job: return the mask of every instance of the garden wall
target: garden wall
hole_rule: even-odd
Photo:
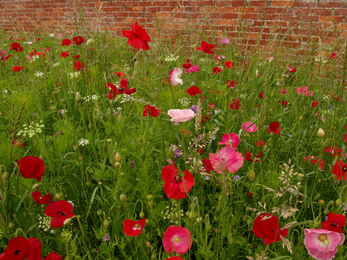
[[[131,25],[136,21],[142,26],[147,29],[152,37],[157,33],[159,28],[167,30],[159,36],[165,38],[175,38],[180,30],[185,30],[192,34],[192,30],[202,28],[220,37],[227,36],[233,39],[239,38],[240,27],[245,31],[244,36],[249,46],[256,45],[264,46],[269,51],[278,43],[290,48],[304,47],[311,33],[313,37],[320,38],[320,43],[333,43],[335,37],[346,37],[347,31],[347,2],[337,1],[333,2],[321,0],[267,1],[251,0],[247,1],[227,0],[193,0],[189,1],[181,0],[170,1],[158,0],[139,0],[127,1],[111,0],[107,1],[89,0],[80,1],[66,0],[0,0],[0,24],[3,30],[11,30],[15,27],[22,28],[26,31],[34,31],[38,26],[48,31],[52,30],[51,26],[58,27],[69,25],[75,25],[75,19],[82,9],[85,20],[85,29],[90,30],[108,30],[119,36],[122,30],[129,30]]]

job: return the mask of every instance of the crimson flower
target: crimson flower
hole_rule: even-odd
[[[114,73],[115,74],[120,78],[125,78],[126,76],[127,75],[122,72],[119,71]]]
[[[69,56],[69,51],[65,51],[67,52],[61,52],[60,56],[64,58],[67,58],[65,57]]]
[[[14,66],[13,68],[12,66],[12,71],[17,72],[21,70],[23,70],[23,66]]]
[[[17,166],[18,164],[20,174],[25,178],[35,178],[38,180],[36,181],[41,181],[41,178],[45,170],[45,165],[43,161],[38,157],[30,156],[25,156],[27,157],[23,157],[20,161],[17,161]]]
[[[255,220],[253,226],[253,232],[257,237],[265,239],[264,240],[264,244],[267,245],[281,240],[281,236],[286,237],[288,233],[288,229],[285,229],[281,230],[278,222],[278,218],[275,216],[271,214],[260,214]]]
[[[205,169],[207,173],[210,173],[213,169],[212,165],[209,159],[202,159],[203,165],[204,165],[204,169]]]
[[[52,201],[51,195],[49,193],[44,195],[43,197],[40,191],[35,191],[33,192],[32,192],[31,196],[32,196],[36,204],[41,204],[39,205],[47,204]]]
[[[0,53],[1,62],[2,61],[4,61],[8,59],[8,58],[13,56],[14,55],[3,56],[2,57]]]
[[[128,44],[133,47],[137,49],[149,50],[150,48],[147,42],[151,42],[151,40],[147,33],[145,29],[140,26],[137,25],[137,21],[133,26],[132,24],[132,29],[131,31],[127,31],[123,30],[122,33],[127,39],[128,37]]]
[[[318,159],[313,159],[309,161],[314,164],[318,167],[323,170],[323,169],[325,165],[325,161],[323,159],[317,158]]]
[[[290,73],[291,72],[296,72],[296,68],[294,67],[287,66],[289,67],[287,67]]]
[[[4,251],[0,256],[0,260],[25,260],[23,259],[30,260],[41,260],[41,244],[38,240],[37,238],[31,238],[31,236],[28,240],[24,237],[16,237],[9,241],[9,242],[6,249]]]
[[[343,149],[339,149],[335,146],[336,147],[331,146],[327,146],[329,147],[325,149],[324,152],[326,153],[330,153],[330,156],[341,156],[342,150]]]
[[[72,56],[73,59],[79,59],[80,55],[78,54],[74,55],[76,56]]]
[[[261,141],[256,141],[255,144],[256,146],[261,147],[265,145],[265,141],[259,140]]]
[[[82,66],[83,66],[84,69],[85,67],[84,62],[81,63],[80,61],[76,60],[74,64],[74,66],[75,70],[81,70]]]
[[[286,106],[288,103],[289,102],[282,100],[284,101],[278,101],[283,105],[281,106]]]
[[[127,86],[128,82],[127,79],[121,79],[119,88],[117,89],[118,88],[114,85],[110,83],[108,83],[108,87],[111,89],[109,95],[108,93],[107,97],[112,100],[117,96],[115,95],[121,94],[125,94],[130,95],[136,92],[136,88],[128,89],[127,90]]]
[[[73,40],[76,45],[81,45],[84,41],[83,37],[79,36],[75,36],[74,38],[73,36]]]
[[[263,98],[264,97],[264,93],[263,92],[258,94],[259,98]]]
[[[240,105],[239,104],[239,98],[235,99],[237,100],[233,99],[233,100],[230,104],[230,108],[236,110],[238,110]]]
[[[138,221],[134,221],[129,219],[125,219],[123,223],[123,227],[125,235],[129,236],[133,236],[135,237],[139,235],[142,231],[146,223],[146,218],[142,218],[142,220]]]
[[[229,69],[233,68],[234,64],[234,63],[230,61],[225,61],[227,62],[224,62],[225,67],[228,69]]]
[[[174,256],[167,259],[168,260],[184,260],[184,259],[178,256]]]
[[[228,84],[227,87],[230,88],[234,89],[235,85],[237,82],[236,83],[235,79],[231,80],[233,81],[227,80],[228,81],[224,84]]]
[[[24,146],[25,145],[27,144],[21,141],[21,136],[19,136],[19,140],[15,139],[14,139],[13,143],[14,147],[20,148]]]
[[[164,167],[161,174],[162,178],[165,183],[164,185],[164,189],[168,198],[177,199],[182,199],[186,197],[186,192],[190,192],[190,190],[194,185],[194,178],[192,174],[188,171],[184,170],[182,175],[178,177],[178,168],[173,165],[169,165]]]
[[[311,107],[317,107],[318,105],[318,101],[313,101],[311,105]]]
[[[68,46],[72,44],[72,41],[69,39],[65,39],[63,40],[61,45],[64,46]]]
[[[271,133],[272,132],[276,135],[280,133],[283,130],[279,127],[279,123],[277,122],[271,122],[269,126],[269,130],[268,128],[267,133]]]
[[[208,54],[214,54],[214,52],[210,50],[213,49],[215,46],[212,44],[208,44],[207,42],[203,41],[201,41],[201,47],[196,47],[197,50],[201,50]]]
[[[344,139],[347,143],[347,132],[344,136]]]
[[[340,180],[341,180],[341,173],[342,175],[342,179],[346,181],[347,164],[344,164],[341,160],[337,160],[333,168],[333,170],[332,174],[337,176],[337,179]]]
[[[50,224],[52,228],[58,228],[63,226],[65,220],[74,216],[76,215],[71,211],[73,211],[73,207],[69,202],[61,200],[62,201],[58,201],[52,202],[46,207],[45,211],[45,215],[50,217],[54,219],[52,219]]]
[[[154,106],[146,105],[144,107],[143,117],[144,116],[148,117],[146,116],[157,117],[160,113],[161,111],[160,110],[155,108]]]
[[[253,161],[252,157],[252,153],[248,153],[247,150],[245,150],[246,158],[244,159],[252,163],[254,162],[261,161],[260,159],[259,159],[262,153],[262,151],[259,152],[259,153]]]
[[[14,51],[19,52],[23,51],[23,47],[21,47],[19,43],[15,42],[10,45],[11,49],[12,50],[16,50]]]
[[[328,218],[327,221],[323,222],[321,228],[327,230],[336,232],[341,233],[343,233],[342,227],[344,226],[346,221],[346,217],[345,216],[341,214],[335,214],[331,212],[328,214]]]
[[[45,260],[63,260],[62,256],[57,254],[57,253],[53,251],[53,252],[48,255],[46,255],[48,256],[43,259]]]
[[[218,67],[214,67],[213,70],[213,71],[212,75],[222,72],[222,69]]]
[[[335,53],[332,53],[331,57],[331,61],[332,60],[336,57],[337,53],[333,52]]]
[[[193,97],[197,94],[202,94],[202,91],[198,88],[200,87],[194,86],[193,86],[189,88],[188,87],[187,92],[188,94]]]
[[[192,64],[191,64],[189,59],[187,59],[186,63],[182,65],[185,69],[190,69],[188,68],[192,67]]]

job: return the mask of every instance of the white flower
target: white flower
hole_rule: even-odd
[[[47,36],[51,37],[55,37],[55,35],[54,34],[50,34]]]
[[[37,71],[34,75],[37,77],[42,77],[44,74],[43,73],[38,71],[38,73]]]
[[[34,43],[32,42],[23,42],[23,44],[29,44],[30,45]]]
[[[86,43],[88,45],[94,43],[94,39],[88,39]]]
[[[83,139],[83,138],[79,140],[79,144],[80,146],[84,146],[89,144],[89,140],[87,139]]]
[[[175,57],[172,53],[171,55],[164,58],[165,61],[175,61],[180,57],[178,56]]]
[[[78,72],[74,72],[70,73],[70,78],[78,78],[78,77],[80,74],[79,70]]]
[[[58,63],[53,64],[53,67],[56,67],[60,65],[59,61]]]
[[[179,68],[173,68],[175,69],[170,72],[170,84],[171,82],[172,86],[175,86],[179,84],[183,85],[183,81],[180,77],[180,76],[183,72],[183,69]]]

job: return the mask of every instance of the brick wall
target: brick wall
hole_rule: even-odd
[[[55,27],[67,26],[64,22],[71,25],[75,25],[75,19],[82,9],[85,20],[85,29],[90,30],[108,30],[119,36],[122,30],[129,30],[132,23],[136,21],[147,30],[152,37],[158,33],[158,28],[165,30],[159,37],[166,38],[176,38],[178,31],[189,28],[187,32],[201,28],[219,37],[227,36],[233,39],[238,38],[240,29],[245,31],[245,38],[249,46],[254,46],[258,43],[270,52],[275,45],[280,43],[284,46],[291,48],[304,47],[311,33],[313,37],[319,38],[321,43],[334,43],[334,30],[337,36],[345,38],[347,34],[347,1],[301,0],[283,1],[267,0],[269,1],[256,0],[241,1],[235,0],[134,0],[130,1],[110,0],[105,1],[99,0],[82,0],[78,1],[68,0],[0,0],[0,26],[6,30],[13,30],[13,27],[19,27],[27,31],[33,31],[39,27],[45,30],[51,30]]]

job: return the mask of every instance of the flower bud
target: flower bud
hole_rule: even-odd
[[[60,199],[60,197],[58,193],[55,194],[55,199],[58,200]]]
[[[98,185],[102,185],[102,182],[98,182]]]
[[[338,199],[337,199],[335,203],[336,203],[336,206],[341,206],[343,202],[342,201],[340,198]]]
[[[121,159],[121,157],[119,153],[117,152],[115,156],[116,163],[117,161],[118,163]]]
[[[11,229],[12,228],[16,225],[15,224],[11,222],[12,223],[9,223],[8,227]]]
[[[32,188],[33,189],[37,189],[40,185],[40,183],[37,183],[33,185]]]
[[[120,176],[124,176],[125,175],[123,171],[122,173],[121,171]]]
[[[103,212],[102,210],[98,210],[97,213],[98,216],[101,216]]]
[[[110,221],[109,223],[108,219],[105,219],[103,222],[103,226],[106,228],[110,225]]]
[[[5,171],[2,176],[2,178],[4,182],[8,180],[9,178],[9,173],[6,171]]]
[[[255,179],[255,174],[254,169],[253,171],[252,169],[248,171],[247,174],[247,175],[251,182],[252,181]]]
[[[65,220],[63,224],[65,225],[65,226],[70,224],[71,222],[71,218],[69,218]]]
[[[298,176],[298,180],[301,181],[303,180],[304,176],[302,173],[300,173],[296,176]]]
[[[123,118],[122,114],[119,114],[117,118],[118,122],[122,122]]]
[[[125,203],[127,199],[125,195],[121,194],[123,195],[120,195],[120,201],[123,203]]]
[[[93,129],[93,124],[91,123],[88,124],[88,128],[91,132]]]
[[[203,218],[199,217],[195,220],[199,223],[203,220],[201,219]]]
[[[301,117],[300,115],[299,120],[302,121],[303,119],[302,115]]]
[[[252,225],[253,223],[254,222],[250,219],[248,219],[247,222],[248,225]]]
[[[149,200],[151,201],[148,201],[149,206],[152,207],[153,207],[154,203],[153,200]]]
[[[318,205],[320,206],[324,206],[325,202],[325,201],[321,199],[321,200],[318,201]]]
[[[144,213],[141,211],[139,215],[141,219],[144,218]]]
[[[194,211],[190,211],[188,215],[189,219],[194,220],[196,217],[196,213]]]
[[[110,138],[106,140],[108,142],[106,143],[111,143],[113,140]]]
[[[76,92],[75,99],[76,102],[79,103],[81,102],[82,98],[80,93],[78,92]]]
[[[73,150],[76,151],[79,149],[79,145],[74,145]]]
[[[323,129],[321,127],[318,131],[318,137],[320,138],[324,138],[325,137],[325,133]]]
[[[119,162],[115,162],[115,168],[120,168],[120,163]]]
[[[152,200],[153,199],[153,195],[152,194],[148,194],[147,196],[147,200]]]
[[[146,241],[146,246],[149,248],[151,248],[151,245],[149,241]]]

